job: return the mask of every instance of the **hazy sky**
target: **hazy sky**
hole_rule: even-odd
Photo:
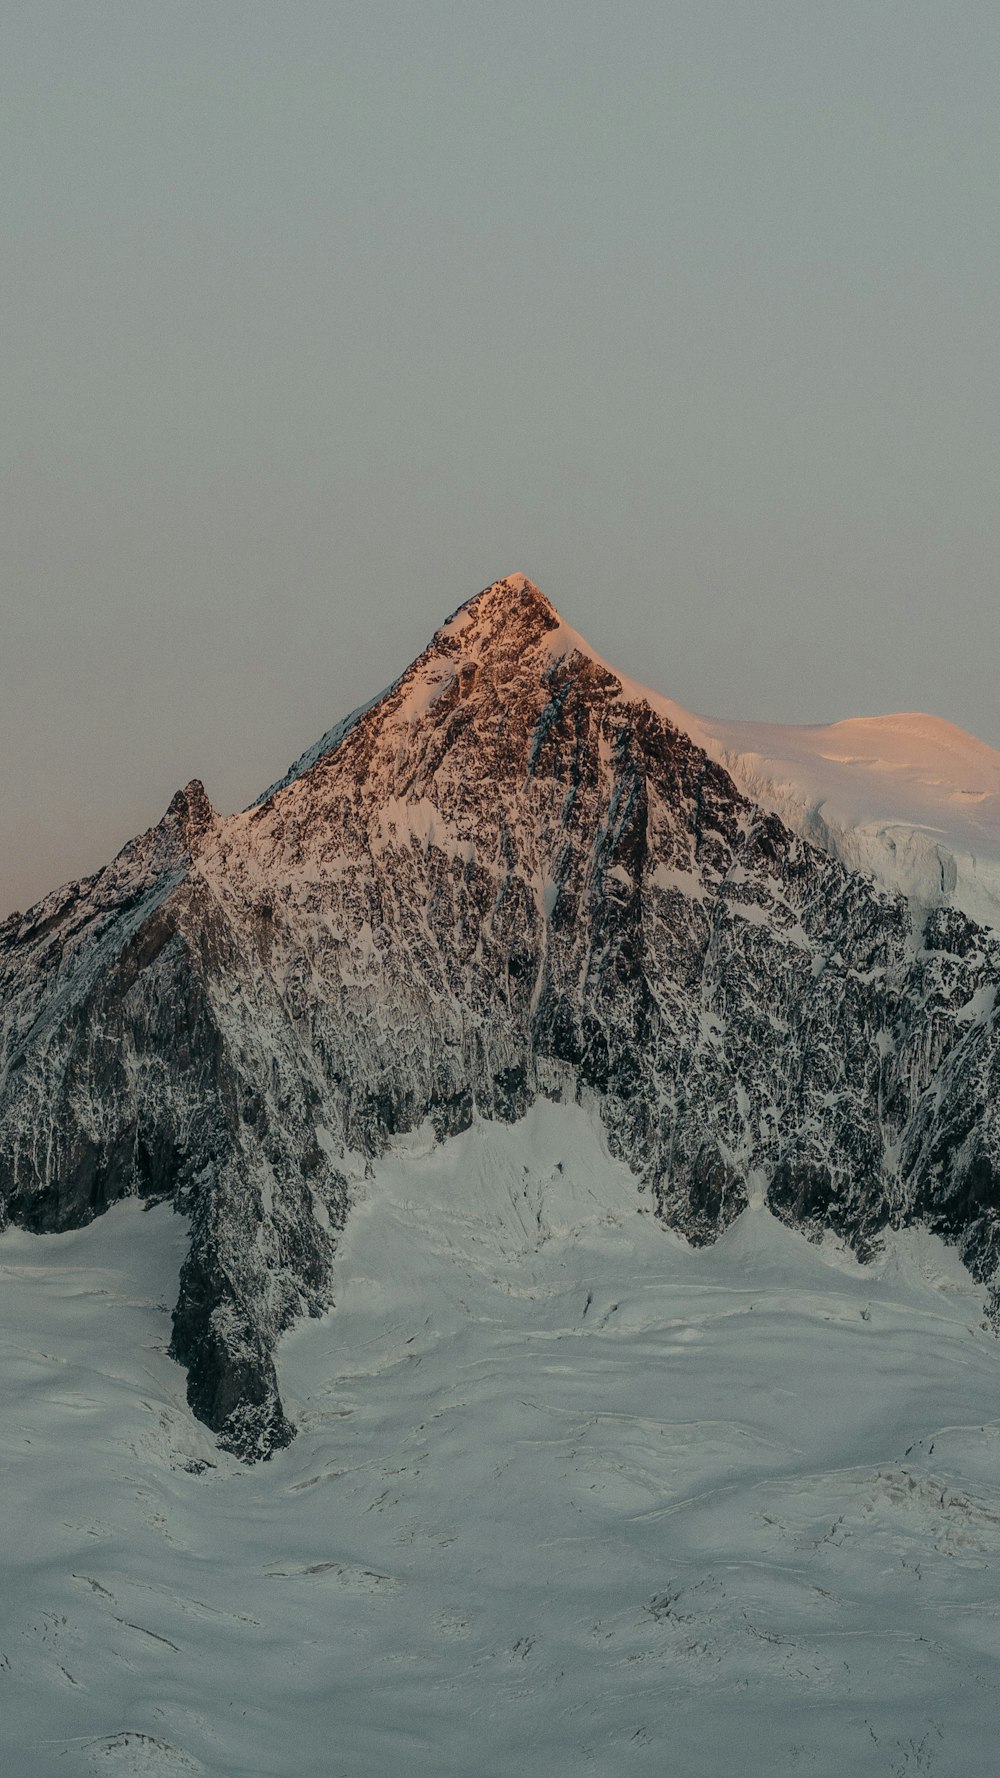
[[[399,673],[448,611],[499,574],[522,568],[612,661],[694,709],[795,722],[926,707],[999,744],[1000,8],[916,0],[657,0],[653,2],[362,0],[4,0],[0,7],[3,449],[0,912],[102,862],[195,774],[223,810],[246,803],[326,726]]]

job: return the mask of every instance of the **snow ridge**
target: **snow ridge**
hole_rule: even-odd
[[[190,786],[159,825],[94,879],[0,930],[0,1200],[5,1218],[38,1231],[79,1227],[122,1196],[170,1200],[191,1218],[171,1347],[188,1371],[189,1404],[232,1452],[267,1457],[293,1437],[273,1362],[281,1332],[329,1305],[335,1256],[357,1177],[407,1134],[429,1127],[438,1143],[481,1121],[515,1122],[541,1099],[589,1104],[660,1218],[696,1245],[713,1241],[752,1203],[815,1236],[831,1231],[869,1258],[890,1228],[922,1222],[953,1241],[980,1282],[990,1287],[1000,1261],[1000,1045],[996,1022],[1000,941],[949,904],[923,910],[808,843],[736,786],[674,706],[626,680],[592,652],[523,574],[495,581],[451,616],[390,690],[323,737],[262,803],[220,821]]]
[[[863,870],[910,899],[916,909],[955,905],[979,923],[1000,927],[1000,753],[947,721],[919,713],[902,714],[802,727],[692,719],[692,733],[729,772],[745,794],[774,811],[795,831],[840,859],[852,870]]]

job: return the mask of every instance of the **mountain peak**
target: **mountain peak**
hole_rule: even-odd
[[[527,663],[546,666],[558,657],[577,652],[596,659],[582,638],[564,622],[546,595],[521,571],[493,581],[450,614],[435,632],[429,644],[392,685],[335,725],[292,764],[282,778],[270,786],[250,807],[259,809],[336,752],[355,727],[372,711],[402,715],[408,720],[431,707],[460,674],[467,691],[479,668],[491,664],[495,678],[506,684],[517,667]]]
[[[189,843],[197,840],[210,826],[215,816],[215,812],[200,779],[193,779],[175,793],[163,817],[163,822],[175,821]]]
[[[200,780],[194,779],[176,792],[159,822],[145,832],[130,840],[117,856],[112,867],[119,866],[131,872],[153,877],[168,873],[188,864],[201,849],[208,834],[214,831],[218,818]]]
[[[917,920],[906,900],[805,844],[737,785],[675,721],[670,706],[603,664],[524,575],[508,575],[467,602],[380,700],[327,736],[302,775],[251,812],[215,818],[197,780],[177,795],[161,822],[87,882],[70,886],[0,939],[0,1218],[51,1231],[85,1221],[119,1196],[172,1197],[191,1219],[170,1350],[188,1368],[190,1405],[238,1455],[264,1457],[291,1437],[273,1362],[279,1336],[301,1310],[323,1311],[332,1296],[334,1245],[360,1172],[411,1132],[414,1142],[517,1119],[551,1096],[595,1106],[609,1145],[643,1179],[652,1208],[699,1245],[723,1230],[754,1196],[811,1234],[829,1229],[867,1255],[887,1224],[925,1219],[955,1239],[1000,1302],[1000,1015],[1000,942],[945,904]],[[846,773],[870,740],[841,731],[833,742]],[[924,853],[944,894],[946,859]]]
[[[176,854],[179,861],[193,857],[216,820],[216,813],[200,780],[194,778],[176,792],[159,823],[139,842],[160,855],[167,853]]]
[[[447,618],[435,638],[447,643],[470,630],[476,631],[481,639],[513,629],[525,639],[535,639],[560,627],[561,619],[551,602],[525,574],[517,572],[496,580],[466,602]]]

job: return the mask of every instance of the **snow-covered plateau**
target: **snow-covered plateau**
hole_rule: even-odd
[[[279,1346],[281,1388],[301,1433],[269,1463],[249,1468],[221,1452],[186,1409],[183,1372],[165,1353],[185,1229],[171,1210],[123,1203],[86,1229],[42,1238],[11,1230],[1,1239],[5,1576],[0,1674],[5,1770],[38,1778],[109,1773],[155,1778],[484,1778],[743,1773],[985,1778],[995,1770],[1000,1502],[996,1338],[980,1326],[979,1293],[948,1247],[920,1230],[891,1236],[879,1261],[863,1266],[832,1242],[815,1247],[759,1207],[746,1210],[714,1245],[695,1250],[659,1223],[585,1108],[539,1102],[515,1125],[482,1120],[441,1146],[426,1128],[396,1142],[357,1191],[334,1267],[335,1313],[298,1326]]]
[[[827,725],[787,726],[690,718],[689,729],[708,753],[728,770],[745,795],[777,813],[796,833],[837,857],[851,869],[867,872],[911,898],[919,910],[948,903],[962,908],[972,919],[991,926],[1000,925],[1000,753],[948,721],[921,713],[903,713],[875,718],[855,718]]]
[[[601,661],[522,574],[494,583],[452,615],[393,687],[334,726],[247,811],[220,818],[197,781],[105,868],[0,923],[0,1225],[5,1583],[0,1621],[0,1740],[14,1778],[73,1772],[324,1778],[564,1773],[986,1775],[997,1694],[1000,1390],[999,756],[943,722],[907,716],[786,730],[696,718]]]

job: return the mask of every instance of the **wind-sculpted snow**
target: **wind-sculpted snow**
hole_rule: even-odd
[[[101,1224],[42,1240],[11,1228],[0,1240],[5,1565],[0,1661],[4,1770],[17,1778],[593,1778],[757,1778],[993,1778],[999,1636],[1000,1493],[995,1338],[979,1326],[979,1294],[952,1251],[921,1230],[892,1234],[875,1264],[860,1266],[828,1239],[820,1248],[752,1208],[715,1245],[694,1251],[643,1210],[650,1203],[583,1107],[538,1101],[520,1124],[476,1123],[444,1146],[428,1127],[396,1140],[367,1177],[352,1171],[354,1205],[335,1264],[336,1314],[298,1327],[278,1345],[279,1375],[301,1436],[251,1471],[220,1451],[185,1409],[183,1373],[165,1355],[185,1225],[167,1209],[118,1204]]]
[[[752,804],[665,712],[594,656],[531,584],[519,575],[494,584],[452,617],[395,687],[320,743],[266,801],[225,821],[205,819],[179,856],[154,837],[137,844],[165,859],[160,877],[122,855],[108,884],[79,885],[69,943],[43,907],[2,937],[7,1043],[1,1115],[7,1214],[32,1228],[69,1228],[126,1193],[171,1197],[191,1215],[192,1236],[174,1319],[174,1352],[187,1366],[192,1407],[241,1456],[264,1455],[291,1436],[272,1367],[275,1341],[296,1315],[328,1304],[335,1238],[349,1206],[345,1173],[427,1119],[441,1139],[481,1118],[515,1120],[540,1096],[594,1098],[613,1150],[651,1190],[659,1214],[696,1244],[713,1239],[752,1201],[817,1234],[830,1227],[867,1256],[886,1227],[920,1219],[955,1240],[979,1278],[991,1280],[998,1262],[997,1041],[993,1013],[1000,944],[952,908],[939,908],[915,931],[909,904],[807,844]]]
[[[801,727],[690,718],[691,731],[711,755],[729,771],[744,794],[777,814],[792,830],[839,858],[848,868],[868,872],[886,886],[907,895],[919,911],[943,905],[956,905],[975,921],[1000,927],[1000,753],[952,724],[917,712]]]

